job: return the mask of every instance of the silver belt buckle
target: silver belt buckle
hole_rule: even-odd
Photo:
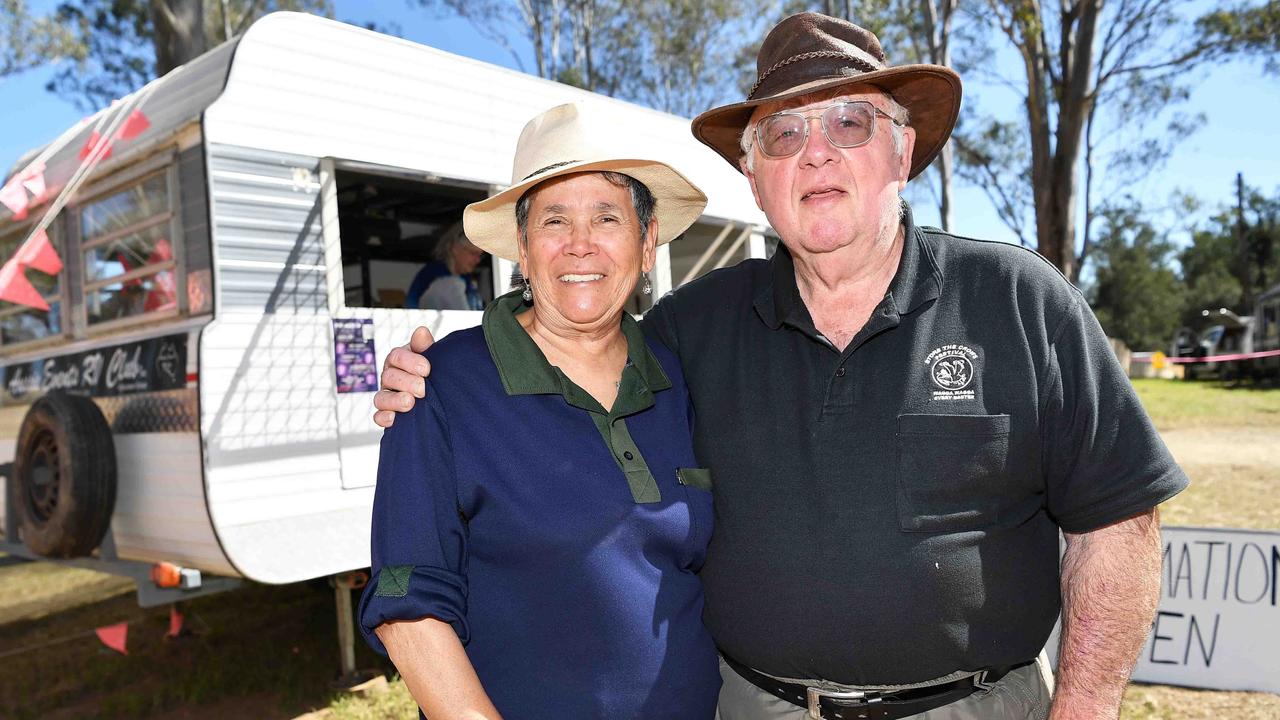
[[[880,702],[879,693],[862,691],[832,691],[810,686],[806,688],[808,716],[811,720],[824,720],[819,703],[823,697],[836,700],[864,700],[868,703]]]

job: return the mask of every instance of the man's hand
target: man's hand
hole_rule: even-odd
[[[1061,568],[1062,608],[1062,630],[1056,686],[1050,719],[1059,720],[1117,718],[1129,676],[1150,629],[1159,598],[1162,549],[1158,512],[1155,508],[1122,521],[1082,534],[1065,534],[1067,544]]]
[[[386,429],[393,425],[396,413],[405,412],[413,408],[415,399],[425,397],[425,379],[430,373],[430,364],[421,354],[434,343],[434,338],[426,327],[420,326],[414,330],[407,345],[394,348],[386,358],[381,376],[381,388],[374,396],[375,413],[373,419],[376,424]]]

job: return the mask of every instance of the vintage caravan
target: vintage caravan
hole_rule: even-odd
[[[712,198],[705,215],[682,240],[661,249],[654,296],[716,267],[768,254],[767,229],[742,177],[691,137],[686,120],[322,18],[282,12],[265,17],[241,36],[147,86],[24,157],[5,179],[9,199],[22,187],[23,212],[0,207],[0,283],[11,302],[0,303],[0,463],[13,462],[5,480],[6,553],[77,555],[108,542],[122,561],[169,563],[219,576],[281,584],[365,567],[380,430],[371,423],[371,397],[381,359],[417,325],[429,325],[438,336],[479,322],[479,312],[403,309],[404,291],[442,233],[459,220],[463,206],[507,185],[516,138],[526,120],[553,105],[577,100],[616,114],[619,137],[672,161]],[[513,267],[495,260],[480,269],[486,296],[506,291]],[[649,301],[637,297],[631,310],[643,313]]]

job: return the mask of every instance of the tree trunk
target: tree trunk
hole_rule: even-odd
[[[204,33],[203,0],[151,0],[150,5],[154,31],[153,37],[156,59],[156,76],[161,76],[203,54],[207,48]]]
[[[1021,53],[1028,82],[1026,108],[1031,141],[1033,194],[1035,203],[1037,250],[1068,277],[1076,277],[1076,206],[1080,147],[1086,120],[1094,100],[1093,73],[1094,39],[1101,0],[1081,0],[1075,5],[1060,5],[1058,77],[1052,73],[1039,0],[1026,0],[1013,6],[1011,36]],[[1050,107],[1057,107],[1056,123],[1050,123]]]
[[[939,0],[935,6],[935,0],[921,0],[921,11],[923,16],[928,44],[929,62],[950,67],[950,53],[949,42],[952,20],[958,0]],[[951,232],[953,220],[951,201],[951,187],[954,158],[952,145],[948,142],[942,149],[934,164],[939,176],[939,212],[943,230]]]

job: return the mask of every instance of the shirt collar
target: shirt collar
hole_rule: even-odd
[[[904,242],[899,266],[886,294],[886,301],[892,302],[901,316],[940,296],[943,278],[924,231],[915,226],[909,204],[903,199],[902,225],[904,232]],[[769,281],[755,299],[754,305],[761,319],[772,329],[777,329],[786,321],[802,325],[811,324],[808,312],[801,301],[796,281],[794,261],[788,250],[780,244],[771,261]]]
[[[497,298],[486,307],[482,319],[482,331],[507,395],[562,394],[570,404],[590,410],[603,412],[598,403],[549,362],[515,317],[525,309],[519,289]],[[621,327],[628,349],[628,360],[621,379],[621,389],[631,388],[629,393],[620,392],[612,414],[618,414],[622,408],[642,404],[646,407],[652,404],[652,393],[670,388],[672,384],[645,341],[643,331],[628,313],[622,312]]]

